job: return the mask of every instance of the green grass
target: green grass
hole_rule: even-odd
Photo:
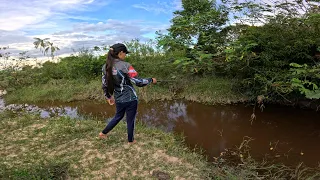
[[[79,79],[80,80],[67,80],[61,79],[63,80],[52,80],[45,84],[39,85],[34,85],[15,90],[9,93],[5,97],[6,103],[27,102],[32,103],[32,102],[59,101],[68,102],[73,101],[93,99],[98,99],[103,100],[103,95],[101,87],[101,81],[97,80],[93,80],[91,81]]]
[[[162,100],[183,99],[202,103],[213,104],[227,104],[245,101],[245,97],[232,91],[232,84],[230,80],[221,78],[212,78],[191,79],[183,78],[176,81],[164,82],[160,82],[155,85],[152,84],[142,88],[136,87],[138,93],[139,99],[146,101]],[[5,97],[6,103],[12,103],[23,102],[30,103],[50,101],[57,101],[66,102],[84,100],[89,100],[104,101],[103,93],[101,87],[101,82],[100,77],[92,80],[52,80],[45,84],[39,85],[34,85],[16,90],[8,93]]]
[[[247,98],[239,93],[233,91],[232,88],[232,82],[230,79],[215,77],[208,77],[204,78],[200,78],[195,80],[187,86],[185,90],[181,93],[181,97],[187,100],[203,103],[210,104],[227,104],[243,102],[247,100]]]

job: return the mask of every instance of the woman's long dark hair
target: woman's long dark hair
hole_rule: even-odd
[[[110,49],[107,56],[106,64],[105,68],[106,68],[107,77],[108,91],[110,95],[113,95],[114,89],[114,81],[112,72],[114,61],[114,60],[118,58],[118,53],[116,52],[111,48]]]

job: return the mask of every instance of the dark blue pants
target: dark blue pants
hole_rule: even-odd
[[[134,138],[134,133],[135,121],[137,110],[137,105],[138,103],[136,99],[135,101],[133,101],[122,103],[116,103],[116,113],[115,117],[111,120],[102,132],[102,133],[106,134],[112,130],[120,121],[124,116],[125,112],[126,114],[127,126],[128,142],[133,142]]]

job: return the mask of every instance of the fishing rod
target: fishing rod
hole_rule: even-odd
[[[177,82],[177,80],[157,80],[157,84],[159,81],[159,83],[168,82]]]

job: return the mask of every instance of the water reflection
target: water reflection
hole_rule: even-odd
[[[279,106],[269,107],[263,112],[256,112],[257,120],[251,122],[252,107],[238,106],[207,106],[195,103],[173,102],[162,103],[144,104],[140,106],[144,111],[139,119],[151,126],[157,126],[165,130],[181,133],[185,135],[187,143],[192,147],[202,147],[212,159],[226,149],[240,144],[246,136],[255,139],[250,143],[252,156],[258,159],[268,157],[272,158],[277,157],[278,162],[284,162],[295,165],[302,161],[311,166],[317,166],[320,161],[320,156],[316,153],[320,151],[319,137],[320,125],[320,114],[316,112]]]
[[[188,116],[187,111],[187,106],[185,103],[179,102],[167,103],[169,102],[165,102],[163,103],[158,103],[154,105],[148,104],[140,104],[139,109],[138,116],[137,114],[138,119],[142,121],[146,124],[150,126],[155,126],[167,132],[174,131],[176,124],[180,121],[182,121],[191,125],[192,126],[197,126],[196,122],[192,119],[194,118]]]
[[[84,119],[83,115],[80,114],[77,107],[67,107],[69,106],[61,107],[52,107],[42,108],[38,106],[25,104],[15,104],[5,105],[5,103],[3,99],[0,99],[0,112],[2,112],[6,110],[15,112],[19,112],[23,111],[26,112],[40,115],[41,118],[46,118],[58,116],[63,117],[68,117],[72,119]]]

